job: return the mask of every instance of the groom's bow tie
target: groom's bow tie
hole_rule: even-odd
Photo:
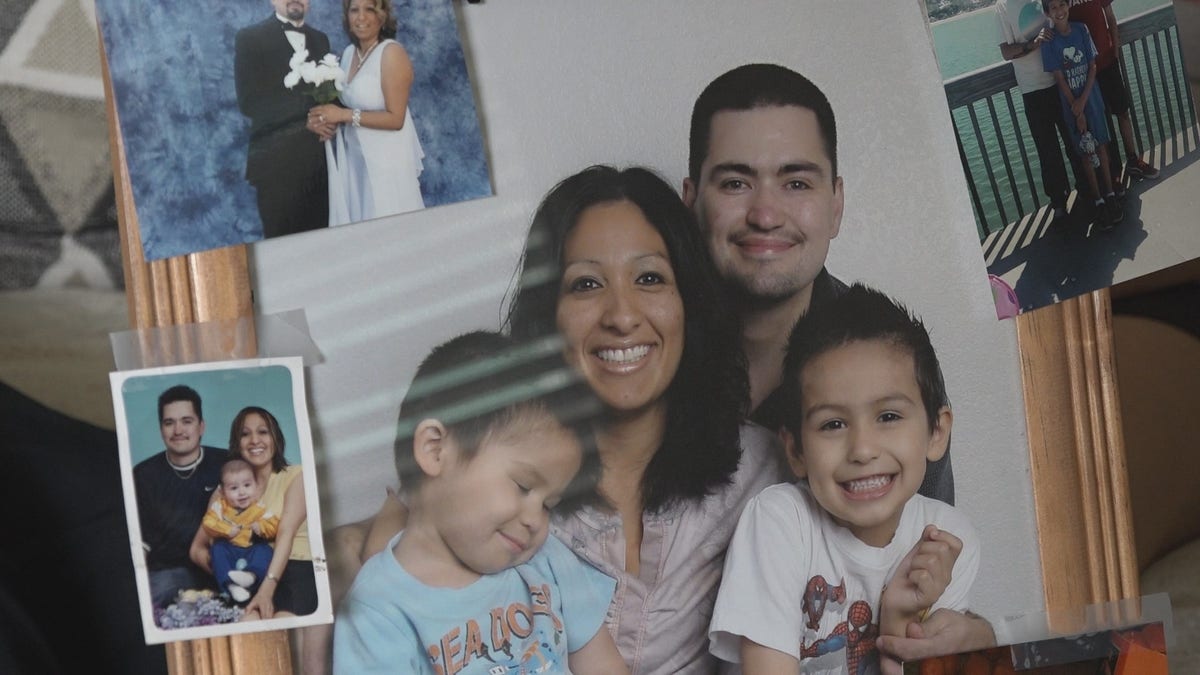
[[[293,24],[280,22],[285,32],[294,32],[303,33],[302,29],[295,26]]]

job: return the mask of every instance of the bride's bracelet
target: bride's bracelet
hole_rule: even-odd
[[[362,110],[355,108],[352,112],[352,118],[351,122],[354,127],[361,127],[361,118]]]

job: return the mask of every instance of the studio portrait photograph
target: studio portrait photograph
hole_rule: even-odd
[[[147,7],[125,0],[101,0],[97,7],[145,259],[151,260],[381,218],[490,195],[492,191],[478,114],[450,0],[264,0],[248,3],[188,3],[172,0]]]
[[[317,624],[331,620],[310,435],[300,359],[263,359],[118,372],[111,375],[127,514],[146,640],[152,643]]]

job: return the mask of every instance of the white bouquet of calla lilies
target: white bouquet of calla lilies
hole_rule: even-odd
[[[294,53],[289,63],[290,71],[285,77],[283,83],[286,88],[292,89],[302,81],[310,86],[305,92],[317,102],[322,104],[329,103],[336,99],[345,86],[346,74],[340,67],[338,59],[333,53],[326,54],[320,61],[308,61],[308,50],[303,49]]]

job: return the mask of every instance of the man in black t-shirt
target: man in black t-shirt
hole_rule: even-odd
[[[189,548],[198,529],[214,489],[220,484],[220,468],[228,456],[227,451],[200,445],[205,428],[200,395],[187,385],[176,385],[163,392],[158,398],[158,414],[165,450],[140,462],[133,470],[142,540],[150,582],[152,601],[157,608],[168,605],[182,589],[216,588],[212,577],[189,559]]]

